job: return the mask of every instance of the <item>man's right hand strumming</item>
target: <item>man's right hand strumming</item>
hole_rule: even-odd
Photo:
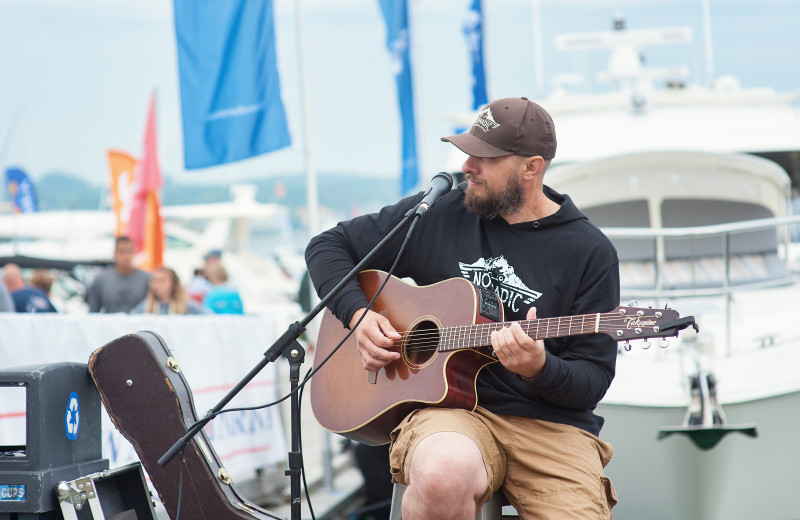
[[[397,332],[386,317],[373,311],[369,310],[354,333],[364,369],[370,371],[376,371],[392,362],[400,358],[400,352],[393,348],[395,341],[401,339],[401,335]],[[354,327],[366,309],[362,308],[353,313],[350,323],[350,329]]]

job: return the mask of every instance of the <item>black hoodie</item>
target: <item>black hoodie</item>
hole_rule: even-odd
[[[536,306],[538,318],[607,312],[619,305],[619,279],[617,254],[612,244],[567,197],[545,186],[544,193],[562,206],[557,212],[540,220],[510,225],[502,218],[482,219],[467,211],[463,204],[465,183],[441,198],[419,221],[394,274],[411,278],[419,285],[428,285],[455,277],[464,277],[480,286],[495,290],[504,304],[505,321],[524,320],[529,307]],[[493,412],[569,424],[598,435],[604,420],[592,412],[607,390],[614,376],[617,347],[615,340],[604,334],[590,334],[545,340],[547,359],[542,373],[533,381],[524,380],[498,363],[491,364],[480,372],[477,382],[479,404]],[[311,277],[318,292],[323,297],[402,220],[403,216],[421,200],[420,193],[375,213],[344,222],[312,239],[306,249],[306,259]],[[331,302],[331,310],[346,325],[357,309],[367,306],[367,299],[354,281]],[[366,268],[388,271],[396,257],[405,234],[399,233]]]

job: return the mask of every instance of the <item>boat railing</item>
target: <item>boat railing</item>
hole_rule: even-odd
[[[649,242],[650,253],[628,262],[620,255],[622,300],[636,299],[653,300],[661,305],[664,300],[695,297],[723,297],[725,304],[726,343],[730,352],[731,302],[733,293],[790,285],[798,282],[797,266],[791,264],[800,260],[797,256],[800,244],[792,241],[800,228],[800,215],[692,227],[650,228],[603,227],[603,232],[615,243],[633,242],[640,247]],[[670,240],[684,240],[683,244],[704,241],[704,246],[696,248],[700,251],[697,255],[683,253],[682,257],[669,256],[668,247]],[[626,277],[626,264],[650,264],[645,283],[639,283]],[[742,266],[747,264],[759,266],[758,274],[748,277]],[[709,254],[708,243],[718,239],[718,254]],[[690,274],[687,279],[676,281],[675,272],[681,270]],[[714,268],[717,272],[701,280],[696,275],[700,271],[707,275]],[[739,269],[736,276],[732,273],[735,265]]]
[[[790,261],[790,227],[800,225],[800,215],[722,224],[676,228],[640,228],[604,227],[603,232],[614,242],[636,239],[650,241],[653,252],[643,263],[650,263],[653,267],[653,279],[650,287],[635,287],[623,288],[623,297],[634,296],[653,296],[684,297],[717,295],[740,290],[761,288],[791,283],[797,279],[786,264]],[[685,256],[680,260],[688,262],[697,261],[701,258],[713,256],[721,260],[724,269],[717,285],[703,286],[696,284],[683,287],[669,286],[665,278],[669,262],[677,260],[666,253],[665,243],[672,239],[706,239],[718,236],[720,241],[719,255],[698,254]],[[774,269],[760,280],[734,280],[731,276],[731,264],[737,256],[743,256],[732,249],[731,245],[735,236],[754,231],[768,231],[775,228],[777,238],[774,250],[765,250],[758,253],[761,257],[773,254],[781,260],[783,270]],[[625,264],[625,259],[621,257],[621,262]]]

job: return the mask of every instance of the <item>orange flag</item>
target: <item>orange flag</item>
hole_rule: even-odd
[[[137,160],[128,153],[117,150],[110,150],[107,152],[110,171],[110,205],[115,218],[116,225],[115,230],[115,236],[120,236],[127,233],[127,229],[130,218],[133,192],[135,184],[135,177]]]
[[[165,242],[163,227],[163,220],[160,214],[160,199],[158,192],[162,184],[162,178],[157,158],[157,146],[155,116],[155,93],[152,94],[144,138],[144,149],[137,174],[130,220],[128,228],[128,236],[135,242],[137,254],[136,263],[140,268],[151,271],[162,265]]]

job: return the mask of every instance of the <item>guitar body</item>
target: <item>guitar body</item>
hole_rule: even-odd
[[[399,344],[401,358],[373,374],[363,369],[354,334],[350,336],[311,380],[311,405],[317,420],[328,430],[371,445],[385,444],[390,441],[389,433],[407,414],[416,409],[431,406],[474,409],[477,403],[475,383],[478,373],[485,365],[496,361],[487,348],[469,348],[446,352],[437,351],[430,347],[439,340],[438,331],[444,327],[495,322],[481,314],[481,309],[491,308],[500,313],[498,321],[502,320],[502,307],[494,294],[478,288],[466,279],[455,278],[428,286],[418,287],[409,285],[391,276],[372,309],[386,316],[398,332],[410,331]],[[327,309],[321,324],[314,362],[316,367],[326,358],[349,332]],[[368,299],[373,298],[388,274],[378,271],[364,271],[359,276],[359,282]]]
[[[401,358],[375,373],[364,370],[354,336],[344,339],[349,332],[327,309],[323,317],[315,358],[315,367],[321,367],[311,381],[311,404],[317,420],[328,430],[368,444],[375,445],[389,443],[391,431],[414,409],[432,406],[473,410],[477,405],[476,382],[478,372],[489,363],[496,362],[490,347],[492,332],[510,324],[503,322],[501,303],[495,293],[476,286],[464,278],[453,278],[433,285],[420,287],[409,285],[380,271],[363,271],[358,278],[362,289],[370,301],[386,280],[386,284],[373,305],[373,310],[386,316],[402,337],[391,347],[401,352]],[[584,314],[517,321],[524,332],[534,340],[603,333],[618,341],[626,341],[626,351],[630,348],[629,341],[677,336],[679,331],[690,326],[700,331],[692,316],[681,318],[675,310],[618,306],[610,312]]]

